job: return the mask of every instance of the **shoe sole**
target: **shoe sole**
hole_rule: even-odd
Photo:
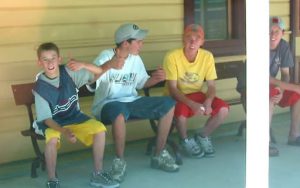
[[[151,161],[151,166],[150,164],[151,168],[156,169],[157,169],[167,172],[172,172],[170,173],[174,172],[178,172],[179,170],[179,166],[177,169],[171,170],[165,169],[160,167],[158,163],[154,162]]]
[[[119,188],[120,186],[120,184],[116,185],[106,185],[93,182],[90,182],[90,186],[94,187],[103,188]]]

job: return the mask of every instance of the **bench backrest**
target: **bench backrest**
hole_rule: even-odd
[[[18,105],[24,105],[31,110],[31,105],[34,104],[34,98],[32,93],[32,89],[33,89],[35,83],[25,83],[23,84],[15,84],[11,86],[14,96],[15,104]],[[235,78],[245,69],[245,63],[244,63],[240,61],[234,61],[236,62],[220,63],[216,63],[216,69],[218,77],[217,81],[218,80],[224,79]],[[93,96],[94,94],[95,93],[89,91],[86,87],[81,87],[78,93],[79,97]],[[152,88],[164,87],[165,81],[163,81],[149,88],[147,88],[143,89],[146,96],[149,96],[149,90]],[[147,70],[148,74],[151,75],[151,73],[156,70]]]
[[[220,63],[216,63],[215,65],[218,78],[216,79],[218,80],[234,78],[236,78],[242,74],[240,73],[245,73],[246,65],[244,62],[240,61],[234,61],[232,62]],[[149,91],[151,88],[155,88],[164,87],[165,83],[165,81],[163,81],[149,88],[145,88],[143,89],[146,96],[149,96]],[[152,72],[156,70],[147,70],[148,74],[151,75]],[[243,76],[245,76],[244,74]]]

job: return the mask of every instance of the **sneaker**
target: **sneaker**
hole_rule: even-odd
[[[90,185],[94,187],[109,188],[115,188],[119,187],[119,183],[115,182],[109,173],[101,171],[102,172],[96,172],[92,173],[92,176],[90,180]]]
[[[286,144],[293,146],[300,146],[300,136],[299,136],[295,138],[290,138],[288,139],[288,143]]]
[[[117,158],[116,157],[113,161],[111,172],[111,173],[113,180],[114,180],[120,183],[121,182],[123,181],[125,176],[126,170],[126,161],[123,159]]]
[[[269,157],[272,157],[279,156],[279,151],[274,143],[270,142],[269,145]]]
[[[195,135],[195,138],[200,146],[203,148],[205,155],[205,157],[214,157],[214,155],[215,151],[211,141],[211,138],[209,137],[203,137],[199,135]]]
[[[59,180],[57,179],[51,179],[53,180],[49,180],[46,184],[47,188],[60,188]]]
[[[168,151],[164,149],[165,150],[162,150],[158,156],[152,156],[151,161],[151,167],[156,169],[160,169],[167,172],[175,172],[179,171],[179,167],[176,163],[172,156],[170,155]]]
[[[205,154],[203,150],[199,146],[196,142],[194,138],[187,138],[180,141],[180,143],[181,147],[188,156],[196,158],[202,158],[204,155]]]

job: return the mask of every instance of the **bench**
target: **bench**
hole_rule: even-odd
[[[31,167],[31,177],[36,179],[37,175],[37,170],[40,166],[43,171],[45,170],[45,159],[44,154],[41,150],[38,144],[38,140],[45,140],[45,137],[35,133],[35,131],[32,126],[34,119],[33,107],[34,101],[34,97],[32,93],[32,90],[35,84],[36,83],[26,83],[22,84],[17,84],[11,85],[12,91],[14,96],[15,104],[18,105],[24,105],[26,108],[29,121],[28,125],[30,127],[21,131],[21,134],[26,137],[30,137],[35,154],[35,158],[32,160]],[[177,159],[176,161],[178,164],[182,164],[181,158],[177,148],[174,142],[168,138],[167,140],[167,144],[170,145]],[[81,87],[78,93],[79,97],[85,97],[94,96],[94,92],[86,87]],[[147,145],[146,154],[150,155],[152,152],[156,142],[156,136],[150,138]],[[150,120],[151,127],[155,134],[157,131],[157,122],[154,120]],[[142,119],[135,119],[129,121],[136,121]],[[149,95],[149,90],[148,88],[146,96]],[[161,84],[163,83],[158,83]]]
[[[37,168],[41,167],[42,170],[45,170],[45,160],[43,152],[39,149],[38,140],[44,140],[44,137],[35,133],[35,131],[32,126],[34,119],[33,109],[34,99],[32,92],[33,86],[34,88],[34,83],[25,83],[23,84],[15,84],[11,86],[13,93],[16,106],[17,105],[23,105],[26,107],[27,113],[29,120],[28,124],[29,128],[21,131],[21,134],[26,137],[30,137],[35,154],[35,158],[32,160],[31,167],[31,177],[33,178],[37,177]],[[217,80],[233,78],[237,78],[240,73],[245,69],[245,63],[238,61],[233,62],[223,63],[216,63],[216,69],[218,77]],[[167,145],[171,147],[177,164],[182,164],[182,159],[177,144],[168,138],[167,141]],[[236,98],[225,101],[230,105],[243,104],[244,108],[246,104],[245,95],[242,94],[241,97]],[[153,86],[148,88],[144,88],[143,91],[145,96],[150,96],[150,91],[154,88],[163,88],[165,84],[165,80]],[[95,94],[85,87],[81,87],[78,93],[79,97],[87,97]],[[146,154],[151,154],[153,148],[155,144],[155,136],[148,141],[146,150]],[[156,134],[157,130],[157,120],[149,120],[152,129]],[[238,135],[241,135],[244,128],[247,122],[243,121],[240,126],[238,131]],[[149,76],[154,70],[149,70],[148,72]],[[174,126],[172,126],[171,133]]]

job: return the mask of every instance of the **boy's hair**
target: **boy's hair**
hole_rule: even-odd
[[[48,43],[43,43],[39,46],[37,50],[37,54],[38,58],[39,58],[42,52],[45,51],[53,50],[54,51],[59,55],[60,53],[59,54],[59,49],[56,44],[55,44],[51,42],[46,42]]]
[[[137,40],[133,38],[131,38],[126,40],[129,44],[130,43],[134,40]],[[119,43],[116,43],[116,47],[119,48],[122,44],[124,41],[123,41]]]

